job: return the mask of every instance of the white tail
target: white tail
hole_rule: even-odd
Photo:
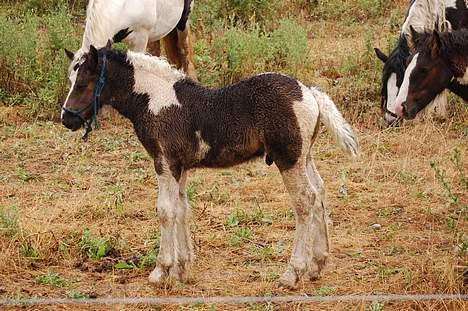
[[[358,158],[359,154],[359,144],[357,136],[354,132],[350,124],[348,124],[339,111],[334,103],[327,94],[321,92],[318,88],[310,87],[309,89],[311,90],[318,104],[320,112],[320,118],[332,135],[341,149],[346,153],[353,158]]]

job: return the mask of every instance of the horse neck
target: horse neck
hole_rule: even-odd
[[[112,36],[114,31],[113,27],[114,19],[114,10],[116,7],[116,1],[100,0],[90,0],[87,9],[85,30],[83,36],[81,51],[88,52],[91,44],[97,47],[103,47]]]
[[[411,5],[401,31],[402,34],[410,40],[411,36],[410,25],[418,32],[422,32],[435,29],[437,27],[439,31],[447,31],[451,30],[450,23],[446,19],[445,11],[446,9],[446,0],[417,0]]]
[[[154,57],[139,53],[127,52],[125,61],[121,60],[117,62],[112,60],[112,55],[108,66],[109,86],[109,91],[111,94],[111,105],[121,114],[129,119],[135,124],[139,122],[148,109],[148,104],[154,105],[154,109],[158,110],[159,106],[163,107],[167,104],[168,98],[164,97],[173,92],[173,86],[175,82],[186,77],[183,73],[175,69],[164,60]]]

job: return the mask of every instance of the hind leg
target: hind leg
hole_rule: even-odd
[[[293,167],[285,170],[280,169],[284,183],[290,195],[294,208],[296,219],[296,230],[292,254],[287,270],[280,279],[280,284],[287,287],[296,288],[298,281],[306,274],[316,279],[319,276],[328,255],[328,248],[327,225],[325,212],[319,191],[310,180],[305,159],[300,159]]]
[[[320,228],[319,234],[322,238],[317,239],[313,246],[315,254],[319,254],[317,260],[322,267],[325,265],[326,258],[330,251],[329,240],[328,227],[331,223],[329,216],[329,211],[326,204],[326,192],[323,181],[312,159],[310,158],[307,163],[307,175],[309,180],[317,191],[318,195],[316,199],[316,204],[320,203],[321,207],[317,205],[318,217],[324,218],[320,221],[326,224]],[[320,276],[316,274],[315,275],[313,271],[309,271],[309,277],[314,280]],[[325,254],[324,258],[320,258],[321,254]]]
[[[157,40],[148,42],[147,50],[151,55],[155,56],[160,57],[161,53],[160,40]]]
[[[188,24],[184,31],[180,31],[175,29],[164,38],[163,37],[164,48],[166,52],[166,55],[170,62],[187,73],[188,76],[194,80],[197,80],[196,74],[193,62],[193,51],[189,28]]]

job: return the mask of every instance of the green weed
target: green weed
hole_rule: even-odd
[[[110,252],[114,250],[114,246],[112,244],[108,239],[100,237],[93,235],[89,229],[85,229],[79,242],[79,247],[82,254],[90,258],[94,259],[99,260],[103,257],[107,256]]]
[[[17,208],[14,206],[6,206],[0,205],[0,233],[8,237],[14,236],[20,232],[20,228],[18,212]]]
[[[56,287],[63,287],[67,285],[68,281],[61,277],[59,273],[52,272],[48,272],[47,274],[39,276],[35,278],[36,283],[41,284],[50,285]]]
[[[317,294],[320,296],[329,296],[335,294],[337,290],[336,287],[330,286],[323,286],[318,289]]]
[[[253,236],[253,232],[250,228],[242,227],[235,232],[236,233],[230,235],[227,240],[227,244],[230,246],[239,246],[246,241],[250,240]]]

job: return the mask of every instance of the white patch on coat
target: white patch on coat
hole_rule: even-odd
[[[392,112],[396,113],[397,115],[402,116],[403,109],[402,104],[407,100],[410,82],[410,78],[413,71],[416,66],[419,55],[419,53],[416,53],[407,68],[404,75],[404,79],[401,86],[396,100],[395,100],[393,105],[388,105],[387,109]]]
[[[185,77],[183,73],[173,68],[166,60],[140,53],[128,52],[127,55],[127,60],[134,66],[134,76],[135,82],[134,91],[137,93],[148,94],[150,98],[148,109],[156,115],[165,107],[176,106],[181,106],[177,99],[173,85],[178,80]]]
[[[387,96],[386,109],[394,113],[396,112],[389,109],[391,108],[388,107],[395,107],[395,102],[397,98],[399,90],[398,86],[397,85],[397,78],[396,73],[392,73],[389,78],[387,82]],[[390,123],[395,121],[397,119],[391,115],[385,112],[384,116],[385,120]]]
[[[418,32],[434,30],[436,25],[438,26],[438,31],[451,31],[451,24],[446,19],[445,12],[446,8],[456,8],[456,0],[416,0],[410,8],[408,12],[408,15],[402,27],[401,33],[409,40],[410,45],[412,44],[410,26],[411,26]]]
[[[463,77],[457,78],[457,81],[462,84],[464,85],[468,85],[468,66],[465,70],[465,73]]]
[[[69,70],[69,74],[70,88],[67,96],[63,105],[63,107],[67,107],[68,100],[74,88],[76,81],[79,68],[78,67],[75,71],[74,69],[75,65],[72,66],[74,67],[70,67]],[[82,58],[77,58],[77,62],[76,60],[75,64],[80,64],[80,65],[84,63],[85,59],[81,57]],[[64,111],[62,108],[61,115],[61,119],[63,119],[64,115]]]
[[[201,161],[201,160],[205,159],[206,156],[209,152],[211,148],[203,139],[201,136],[201,132],[200,131],[196,131],[195,133],[197,137],[199,145],[199,149],[197,151],[195,156],[197,160]]]

